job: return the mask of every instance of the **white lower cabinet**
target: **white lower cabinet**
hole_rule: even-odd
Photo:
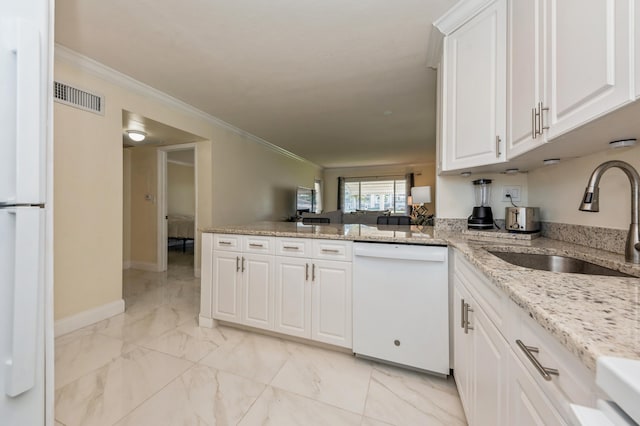
[[[215,251],[213,252],[212,281],[212,305],[213,309],[212,316],[217,319],[228,321],[241,322],[241,308],[242,290],[240,270],[241,257],[241,253],[237,252]]]
[[[275,330],[287,334],[348,348],[352,348],[352,277],[351,262],[319,260],[311,258],[278,257],[276,261],[275,297],[276,319]]]
[[[278,256],[276,260],[275,289],[275,331],[294,336],[305,338],[311,338],[311,288],[309,284],[310,259]]]
[[[550,335],[526,315],[523,310],[507,299],[506,294],[496,294],[495,287],[489,280],[454,250],[453,263],[453,302],[454,374],[464,410],[470,425],[559,425],[576,423],[569,405],[575,403],[586,406],[594,406],[596,399],[595,376]],[[518,339],[528,346],[530,353],[541,365],[559,370],[559,375],[551,375],[549,380],[544,379],[532,361],[517,344]]]
[[[242,259],[243,263],[241,270],[242,276],[242,297],[244,309],[242,311],[242,323],[251,326],[271,330],[274,328],[273,307],[273,296],[274,256],[257,254],[244,254]]]
[[[220,320],[240,323],[255,327],[266,329],[273,329],[273,278],[274,256],[228,251],[213,251],[212,279],[212,317]]]
[[[312,323],[311,335],[312,339],[322,342],[344,347],[352,347],[352,262],[315,260],[312,266]]]
[[[508,401],[508,412],[509,424],[524,426],[533,425],[541,426],[552,425],[563,425],[567,424],[554,407],[521,362],[514,356],[510,356],[505,365],[508,371],[510,386]]]
[[[508,344],[488,318],[473,297],[466,291],[460,277],[456,275],[454,290],[454,374],[468,422],[473,425],[503,425],[507,424],[506,398],[507,394],[506,366],[509,350]]]
[[[203,263],[210,262],[211,266],[203,267],[202,283],[203,287],[202,294],[211,294],[211,301],[201,302],[201,319],[207,322],[208,306],[211,306],[211,319],[228,321],[348,348],[352,348],[352,281],[351,242],[303,239],[286,239],[280,238],[216,234],[203,234],[203,248],[209,247],[212,253],[203,253]]]

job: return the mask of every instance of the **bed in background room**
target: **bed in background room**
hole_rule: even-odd
[[[185,251],[187,241],[194,241],[194,235],[195,221],[193,216],[181,215],[168,215],[168,244],[175,240],[182,241],[183,245],[183,252]]]

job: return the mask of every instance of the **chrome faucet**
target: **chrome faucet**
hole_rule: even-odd
[[[608,161],[599,165],[592,173],[587,187],[584,194],[579,210],[590,212],[599,212],[599,182],[603,173],[610,168],[615,167],[620,169],[626,174],[630,181],[631,185],[631,223],[629,228],[625,250],[625,258],[627,262],[640,264],[640,231],[639,227],[640,217],[640,176],[636,170],[628,163],[621,161]]]

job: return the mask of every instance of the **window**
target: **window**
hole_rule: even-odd
[[[393,213],[407,213],[407,208],[406,201],[407,197],[406,188],[406,179],[403,177],[387,177],[383,178],[346,178],[344,182],[344,190],[343,199],[344,201],[343,212],[352,212],[356,210],[376,210],[378,211],[389,210]]]

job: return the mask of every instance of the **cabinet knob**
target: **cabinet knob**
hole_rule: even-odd
[[[394,345],[398,347],[398,345],[399,347],[401,343],[400,341],[396,339],[395,341],[394,339]]]

